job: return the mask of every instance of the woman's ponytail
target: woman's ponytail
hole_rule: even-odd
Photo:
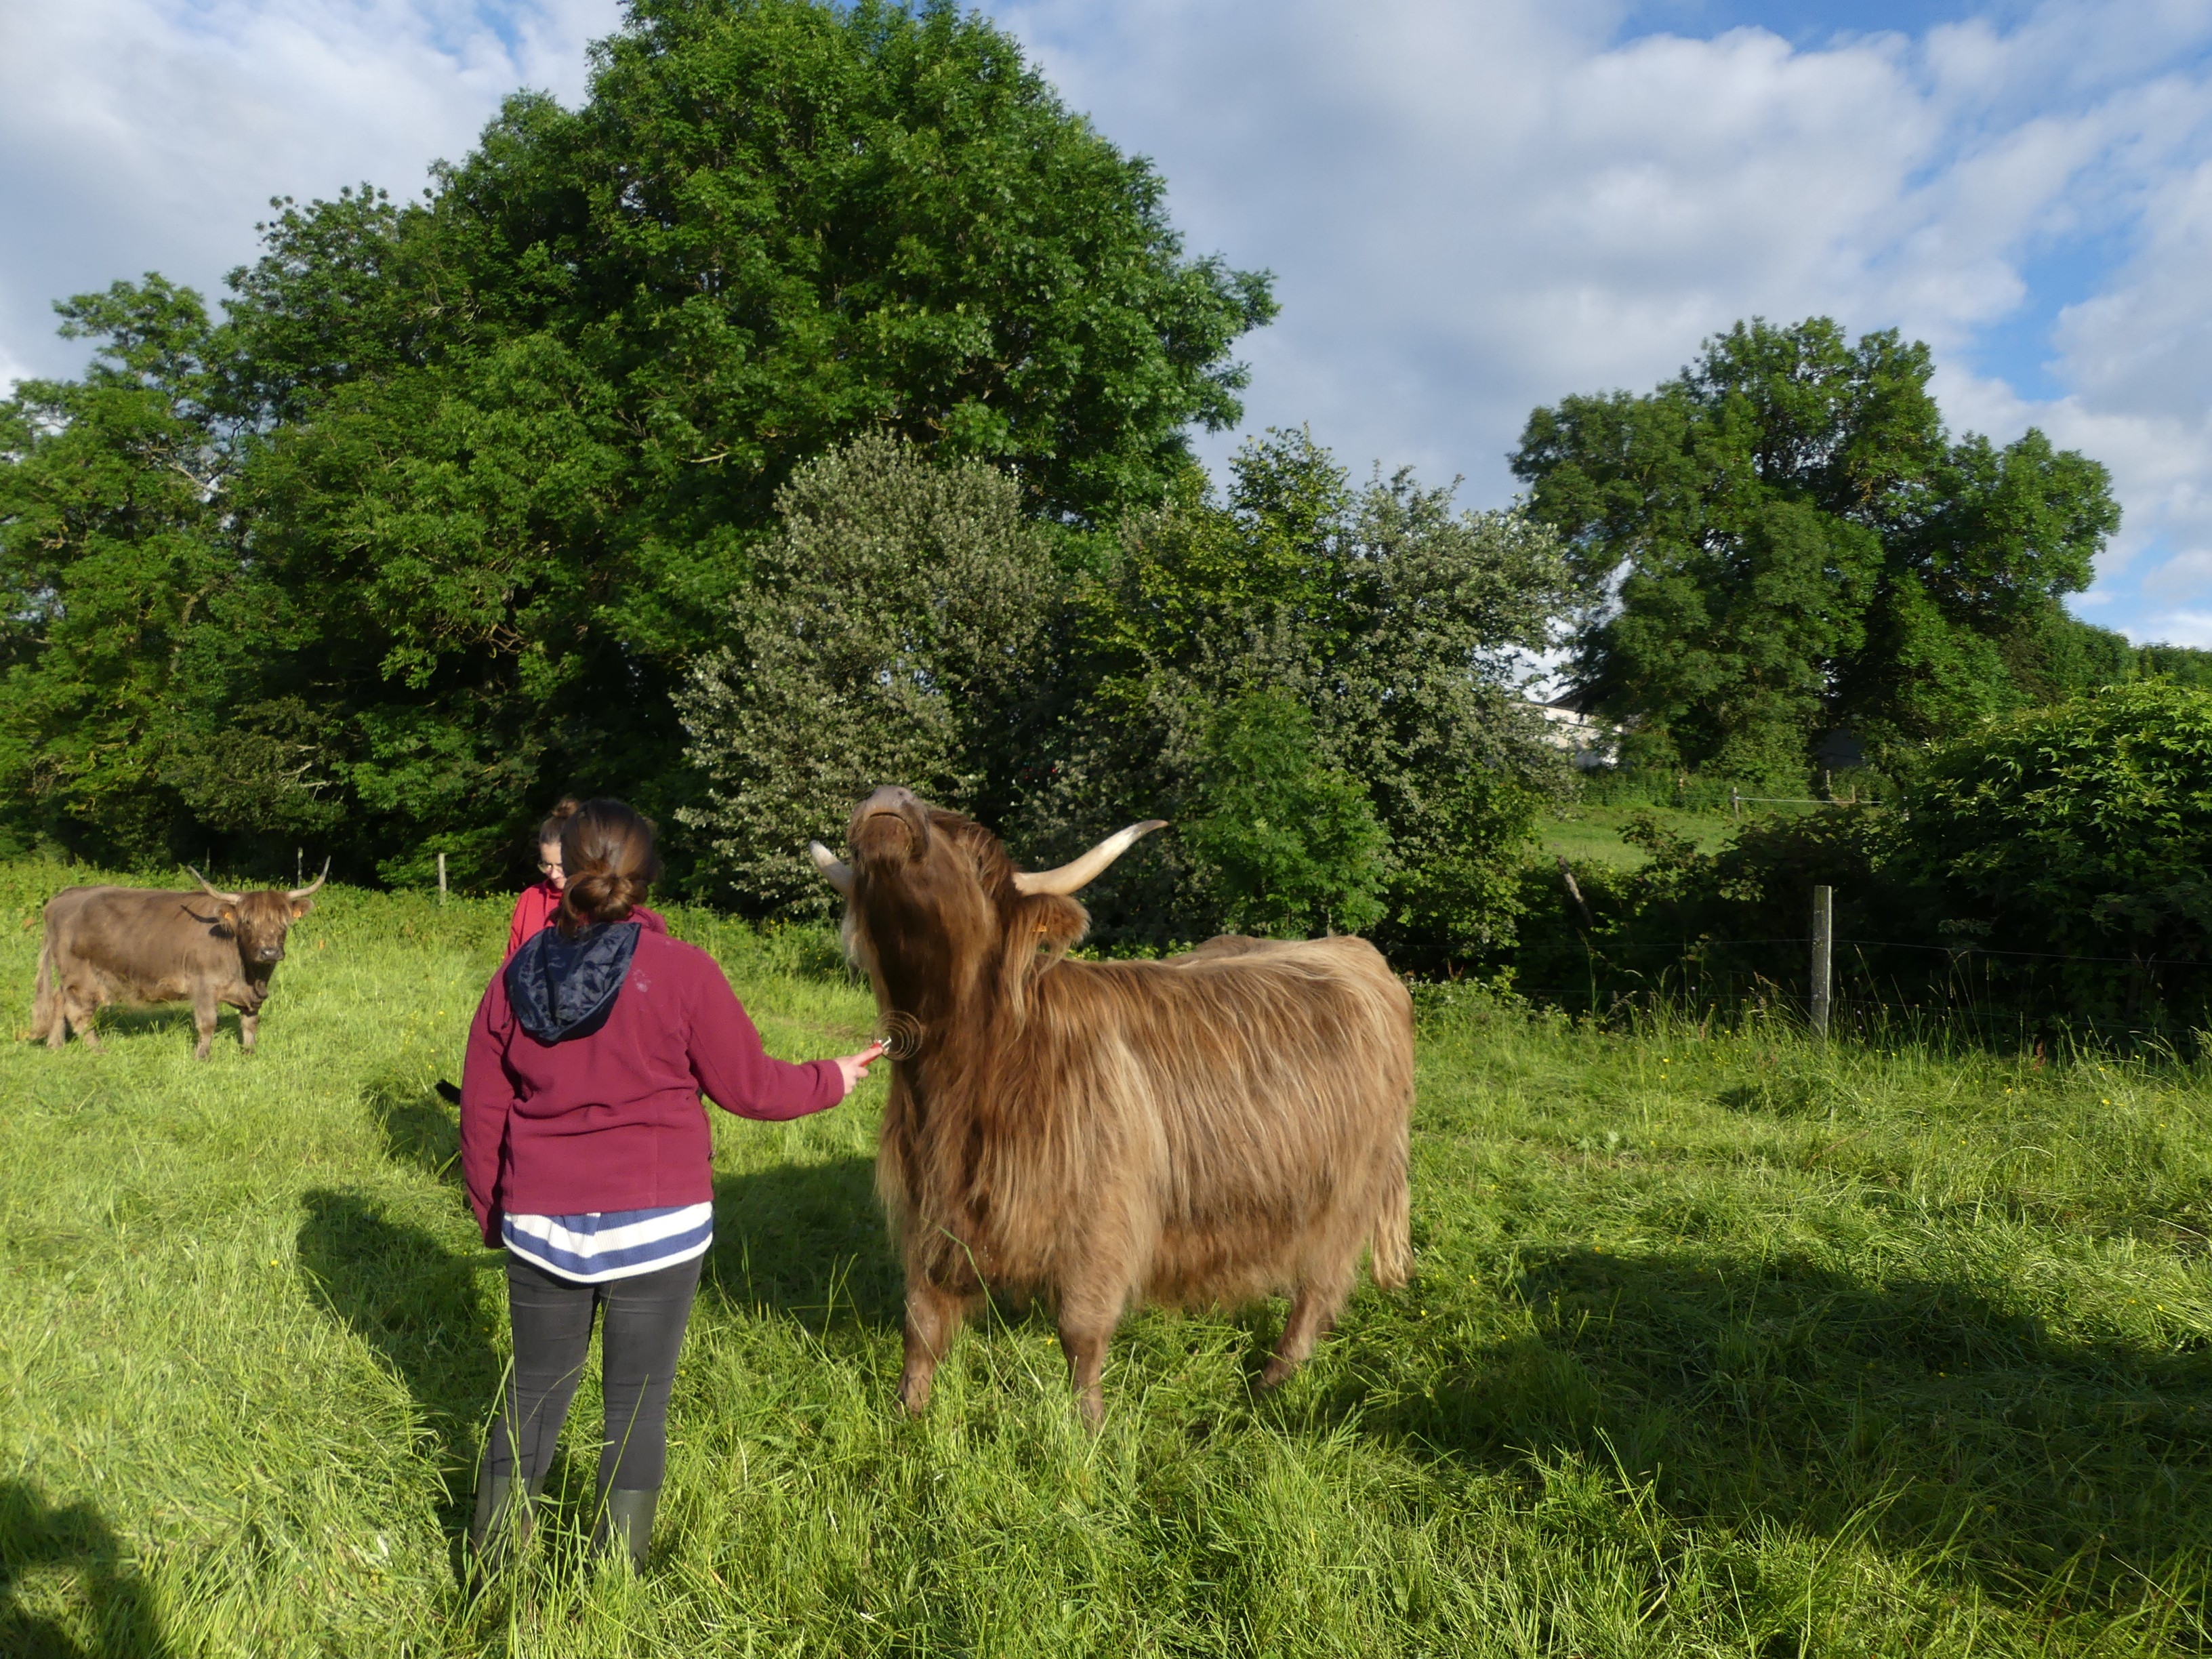
[[[602,799],[586,801],[562,823],[560,836],[566,882],[556,925],[570,934],[580,927],[623,921],[644,901],[660,869],[655,848],[655,828],[652,822],[617,799]]]

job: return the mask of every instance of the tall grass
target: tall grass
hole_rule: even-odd
[[[1307,1371],[1273,1396],[1250,1388],[1281,1310],[1133,1319],[1113,1350],[1103,1433],[1078,1428],[1044,1316],[1005,1309],[956,1348],[925,1421],[896,1413],[897,1275],[870,1193],[875,1093],[799,1126],[717,1123],[718,1236],[678,1381],[659,1551],[642,1580],[586,1564],[575,1533],[590,1462],[573,1453],[556,1474],[546,1543],[523,1571],[471,1597],[454,1571],[472,1459],[507,1341],[497,1258],[477,1242],[453,1179],[454,1121],[430,1085],[456,1071],[464,1024],[503,938],[504,906],[332,890],[297,930],[253,1057],[224,1029],[210,1063],[195,1064],[183,1010],[112,1017],[107,1054],[15,1044],[0,1060],[0,1652],[100,1655],[1473,1654],[2154,1653],[2203,1644],[2212,1546],[2208,1079],[2179,1060],[2007,1057],[1906,1041],[1814,1048],[1777,1022],[1722,1031],[1665,1018],[1620,1034],[1446,997],[1425,1015],[1415,1147],[1418,1279],[1403,1293],[1363,1292]],[[779,1053],[849,1048],[872,1014],[823,938],[678,915],[677,927],[714,948]],[[0,866],[0,963],[27,1011],[37,903],[81,871]]]

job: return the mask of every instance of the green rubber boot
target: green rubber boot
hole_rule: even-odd
[[[527,1546],[534,1532],[534,1503],[543,1492],[544,1477],[519,1484],[510,1476],[482,1475],[479,1480],[468,1541],[472,1583],[479,1583],[504,1570]]]
[[[593,1556],[624,1553],[634,1571],[642,1571],[645,1566],[660,1489],[610,1490],[603,1493],[591,1545]]]

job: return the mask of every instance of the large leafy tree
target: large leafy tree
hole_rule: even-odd
[[[228,499],[249,433],[235,413],[221,361],[221,335],[191,291],[152,277],[63,306],[64,335],[101,342],[94,365],[78,383],[25,382],[0,409],[0,791],[14,827],[114,859],[179,842],[201,854],[195,830],[270,843],[326,834],[335,823],[334,781],[319,760],[309,710],[271,690],[263,668],[309,632],[269,574],[245,554]]]
[[[1630,754],[1644,764],[1698,768],[1748,778],[1802,779],[1813,745],[1837,726],[1853,730],[1893,757],[1973,717],[2016,706],[2054,682],[2097,675],[2100,658],[2060,610],[2061,595],[2087,586],[2094,556],[2118,523],[2105,468],[2033,431],[2001,449],[1978,435],[1951,438],[1928,386],[1932,366],[1927,347],[1885,331],[1851,339],[1833,321],[1816,318],[1785,329],[1756,320],[1709,341],[1697,362],[1650,393],[1577,396],[1532,413],[1513,460],[1538,517],[1565,535],[1591,603],[1575,665],[1580,687],[1598,708],[1635,722]]]
[[[193,356],[129,371],[179,419],[218,424],[226,471],[177,532],[257,595],[249,671],[200,711],[211,727],[233,729],[250,708],[362,865],[407,879],[447,851],[465,878],[497,874],[545,794],[572,786],[624,791],[666,815],[696,796],[669,694],[723,633],[782,483],[805,459],[864,431],[1001,470],[1032,515],[1084,526],[1160,500],[1188,460],[1185,432],[1237,419],[1235,338],[1273,313],[1266,278],[1185,255],[1165,216],[1160,178],[1066,109],[1003,33],[948,4],[834,6],[812,0],[635,0],[623,30],[595,48],[591,98],[576,111],[521,94],[420,203],[401,207],[373,189],[277,213],[259,263],[234,275],[228,322],[200,330]],[[58,688],[21,728],[27,747],[117,753],[118,705],[58,690],[88,673],[67,629],[18,627],[15,659]],[[76,391],[51,389],[9,415],[8,465],[58,476],[62,443],[100,448],[107,471],[162,476],[155,451],[111,422],[80,428]],[[129,852],[223,825],[175,792],[112,832]],[[117,305],[198,304],[155,282]],[[61,592],[27,563],[3,577],[24,592]],[[82,837],[84,817],[56,789],[58,830]],[[236,756],[216,767],[247,796],[258,775]],[[117,607],[84,585],[60,611]],[[80,585],[106,580],[99,562],[70,556]],[[112,314],[86,314],[82,326],[114,339]]]
[[[1073,848],[1135,817],[1164,816],[1197,832],[1156,837],[1102,884],[1092,908],[1105,936],[1161,942],[1234,921],[1286,933],[1369,925],[1409,963],[1463,960],[1510,935],[1517,905],[1514,869],[1527,829],[1559,765],[1514,692],[1522,653],[1546,647],[1570,580],[1556,537],[1518,514],[1455,511],[1449,489],[1425,488],[1404,471],[1356,489],[1334,458],[1304,432],[1273,433],[1239,452],[1220,496],[1194,476],[1165,507],[1130,518],[1105,568],[1085,580],[1068,628],[1076,665],[1022,814],[1024,834],[1043,857]]]

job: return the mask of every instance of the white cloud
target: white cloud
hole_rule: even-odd
[[[2033,422],[2111,464],[2130,519],[2108,574],[2152,549],[2211,549],[2207,307],[2200,170],[2211,155],[2212,91],[2191,64],[2212,40],[2212,15],[2201,3],[2105,8],[2075,0],[2045,5],[2010,29],[1975,19],[1926,33],[1848,36],[1803,51],[1763,30],[1617,40],[1618,9],[1509,0],[1474,9],[1443,0],[1244,0],[1194,8],[1158,0],[1003,0],[993,8],[1109,137],[1160,161],[1192,246],[1277,270],[1284,317],[1252,343],[1251,426],[1308,422],[1346,457],[1469,475],[1473,499],[1502,500],[1513,487],[1504,461],[1530,408],[1575,391],[1649,386],[1690,358],[1702,337],[1741,317],[1832,314],[1856,330],[1896,325],[1937,349],[1940,392],[1956,424],[2009,437]],[[2033,259],[2117,240],[2141,245],[2095,295],[2069,311],[2046,356],[2068,395],[2039,405],[1969,362],[1983,331],[2049,301],[2032,291]],[[2105,618],[2154,635],[2201,568],[2179,563],[2145,606],[2106,603]]]
[[[224,272],[255,254],[253,227],[273,195],[330,196],[343,185],[374,182],[402,197],[420,187],[430,161],[463,155],[506,94],[527,84],[573,100],[584,88],[586,41],[614,27],[617,0],[519,0],[498,15],[463,0],[70,0],[0,7],[0,384],[25,372],[76,373],[82,348],[54,339],[51,301],[157,268],[215,296]]]
[[[1895,325],[1936,347],[1939,393],[1955,423],[2008,437],[2033,422],[2111,465],[2129,518],[2093,596],[2100,620],[2173,637],[2212,613],[2212,313],[2201,276],[2212,257],[2212,9],[2202,0],[2051,0],[2003,24],[1980,16],[1912,35],[1847,33],[1802,50],[1764,30],[1620,38],[1623,0],[990,0],[1067,96],[1117,143],[1159,161],[1191,247],[1277,270],[1283,318],[1249,341],[1251,426],[1306,422],[1356,466],[1372,459],[1469,476],[1471,500],[1502,501],[1513,487],[1504,461],[1530,408],[1575,391],[1651,386],[1738,317],[1833,314],[1856,329]],[[617,0],[75,0],[0,8],[0,376],[76,371],[82,351],[52,337],[51,299],[155,267],[210,290],[254,252],[251,227],[271,194],[320,195],[366,179],[406,193],[434,157],[461,155],[507,91],[528,83],[573,100],[584,86],[584,42],[616,25]],[[1992,330],[2064,303],[2040,363],[1984,361]],[[2038,293],[2056,266],[2102,270],[2082,292]],[[2047,372],[2060,395],[2039,403],[2021,389]]]

